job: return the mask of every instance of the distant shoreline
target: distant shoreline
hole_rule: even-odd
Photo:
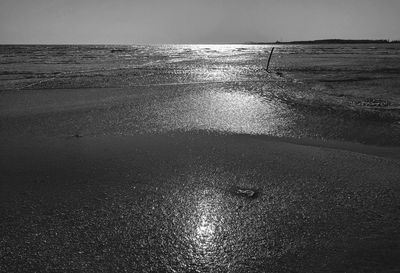
[[[281,41],[272,42],[248,42],[244,44],[277,44],[275,45],[284,44],[299,44],[303,45],[312,44],[387,44],[400,43],[400,40],[395,40],[391,41],[387,40],[364,40],[344,39],[324,39],[320,40],[299,41],[279,42]]]

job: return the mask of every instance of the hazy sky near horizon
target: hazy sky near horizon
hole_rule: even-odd
[[[133,44],[156,43],[230,43],[252,41],[280,41],[335,38],[354,39],[400,39],[400,0],[227,0],[0,0],[0,43],[112,43]]]

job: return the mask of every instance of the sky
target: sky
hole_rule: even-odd
[[[346,39],[383,39],[400,40],[400,0],[0,0],[0,43],[23,44],[135,44],[184,43],[236,43],[254,41],[285,41],[339,38]]]

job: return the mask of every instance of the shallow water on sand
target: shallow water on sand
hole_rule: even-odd
[[[232,133],[262,134],[293,137],[312,137],[352,141],[377,145],[400,145],[400,44],[362,45],[281,45],[276,47],[269,74],[265,69],[271,46],[265,45],[181,45],[137,46],[0,46],[0,84],[2,99],[0,103],[0,113],[7,117],[16,113],[24,113],[25,117],[1,119],[1,127],[10,133],[24,130],[54,133],[69,133],[82,130],[90,134],[127,133],[204,130]],[[51,116],[34,116],[38,113],[43,113],[50,110],[58,114]]]

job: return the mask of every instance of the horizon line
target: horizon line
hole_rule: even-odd
[[[315,43],[315,44],[322,43],[349,43],[353,42],[358,43],[399,43],[400,39],[349,39],[333,38],[328,39],[320,39],[304,40],[282,41],[278,40],[274,42],[266,41],[257,41],[235,42],[228,42],[192,43],[163,43],[159,42],[155,43],[119,43],[115,42],[107,43],[96,43],[98,42],[90,43],[69,43],[71,42],[63,43],[49,43],[45,42],[41,43],[0,43],[0,45],[255,45],[260,44],[258,45],[266,44],[264,45],[272,44],[270,45],[289,44],[308,43],[310,44]]]

